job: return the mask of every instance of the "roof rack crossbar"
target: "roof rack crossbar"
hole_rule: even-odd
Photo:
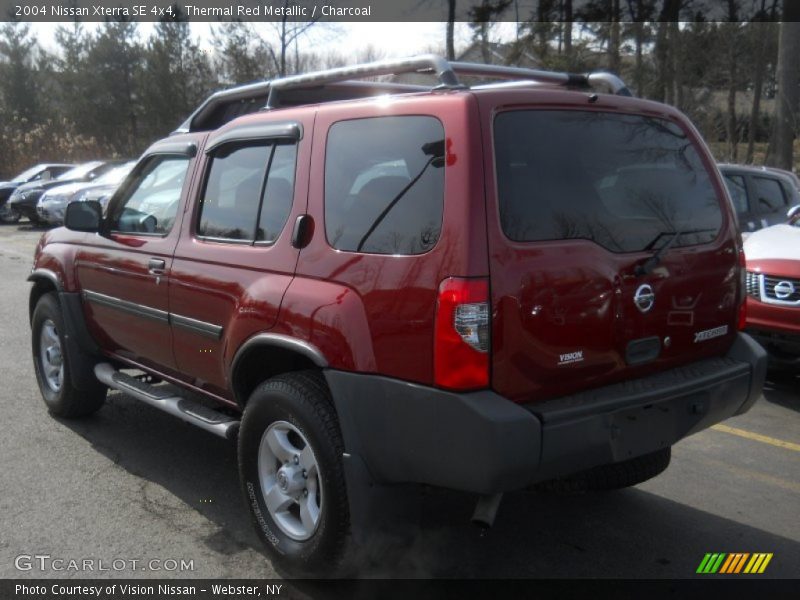
[[[450,66],[456,74],[493,77],[502,79],[523,80],[529,80],[546,83],[575,86],[593,86],[599,84],[606,86],[613,94],[628,96],[632,95],[624,82],[618,77],[610,73],[600,72],[584,74],[579,74],[541,70],[508,66],[491,65],[474,63],[451,62]]]
[[[324,84],[344,81],[356,78],[373,77],[385,75],[395,75],[405,73],[433,73],[439,81],[438,88],[456,89],[464,87],[458,80],[449,63],[441,57],[432,54],[428,54],[402,59],[393,59],[378,61],[277,79],[271,82],[270,92],[266,109],[276,108],[280,106],[280,92],[288,89],[319,86]]]

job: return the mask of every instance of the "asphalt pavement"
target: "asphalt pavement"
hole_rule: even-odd
[[[27,277],[40,231],[23,225],[0,225],[0,402],[4,423],[0,446],[0,578],[83,577],[146,577],[257,578],[277,576],[253,531],[238,487],[235,446],[119,393],[111,393],[105,406],[91,418],[71,421],[56,419],[47,414],[35,381],[30,350]],[[361,575],[384,577],[573,577],[692,578],[706,552],[773,553],[763,577],[797,578],[800,570],[800,377],[792,381],[770,382],[762,398],[750,412],[676,444],[671,466],[664,474],[635,488],[613,492],[563,496],[529,492],[506,494],[494,528],[484,535],[468,522],[475,504],[473,496],[438,490],[424,490],[420,527],[396,546],[377,544]],[[71,561],[89,560],[93,570],[68,570]]]

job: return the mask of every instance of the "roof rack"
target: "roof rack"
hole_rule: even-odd
[[[265,81],[240,86],[216,92],[207,98],[172,134],[215,130],[237,117],[263,110],[267,103],[271,82]],[[382,94],[397,94],[430,91],[430,86],[425,86],[384,82],[354,81],[342,81],[323,86],[308,88],[297,88],[284,92],[281,97],[281,106],[294,106],[370,97]]]
[[[266,102],[269,94],[270,84],[269,80],[242,85],[215,92],[206,99],[172,134],[215,129],[236,117],[261,110]]]
[[[281,93],[288,90],[312,87],[359,78],[410,73],[433,73],[440,83],[433,89],[462,89],[466,87],[458,79],[458,74],[470,76],[485,76],[493,78],[539,82],[579,87],[587,87],[599,84],[604,85],[614,94],[626,96],[632,95],[623,81],[613,74],[602,72],[582,74],[577,74],[473,63],[449,62],[438,56],[429,54],[409,58],[385,60],[282,78],[272,81],[266,108],[273,109],[281,106]]]
[[[623,81],[613,74],[602,72],[577,74],[504,66],[457,62],[449,62],[438,56],[430,54],[408,58],[385,60],[248,84],[217,92],[204,101],[173,134],[207,130],[213,130],[239,116],[266,109],[368,97],[380,94],[391,94],[421,92],[433,89],[463,89],[467,87],[459,80],[458,75],[502,79],[524,85],[530,82],[545,83],[574,87],[604,86],[613,94],[628,96],[632,95]],[[387,82],[353,81],[354,79],[421,72],[432,75],[439,81],[434,87]],[[481,85],[480,88],[515,85],[508,83]]]

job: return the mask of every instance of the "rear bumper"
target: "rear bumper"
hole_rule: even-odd
[[[655,375],[528,406],[518,405],[488,390],[460,394],[378,376],[328,370],[325,374],[336,405],[345,444],[346,464],[365,471],[373,483],[424,483],[466,491],[487,494],[522,488],[531,483],[652,452],[736,414],[745,413],[760,396],[766,370],[766,352],[748,336],[740,333],[727,356],[698,362]]]

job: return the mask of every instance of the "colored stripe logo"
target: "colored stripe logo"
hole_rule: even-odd
[[[767,566],[773,557],[773,553],[706,553],[695,573],[702,574],[763,574]]]

